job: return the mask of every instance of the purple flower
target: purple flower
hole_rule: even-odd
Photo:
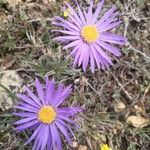
[[[91,0],[91,3],[88,9],[81,10],[81,9],[77,1],[75,0],[77,5],[77,13],[67,2],[66,4],[69,10],[68,16],[69,15],[68,21],[58,16],[57,15],[52,23],[57,26],[62,27],[63,27],[63,30],[52,30],[55,32],[59,32],[66,35],[59,36],[54,39],[61,42],[62,42],[66,44],[63,49],[66,49],[71,48],[72,50],[71,54],[68,56],[72,56],[74,57],[74,61],[73,66],[81,66],[81,64],[84,71],[85,71],[89,63],[91,65],[91,69],[93,73],[94,72],[97,65],[98,69],[102,68],[104,70],[108,68],[112,65],[112,60],[110,56],[110,54],[112,54],[118,57],[121,55],[120,50],[112,45],[112,44],[116,44],[123,45],[126,43],[126,39],[122,36],[117,35],[110,32],[107,32],[121,24],[121,21],[116,17],[120,14],[118,13],[120,12],[116,11],[116,7],[114,6],[109,10],[99,19],[99,14],[101,10],[105,0],[101,0],[101,2],[99,2],[97,7],[93,13],[93,0]]]
[[[19,102],[18,103],[16,107],[15,105],[15,108],[20,110],[23,112],[17,112],[13,114],[22,118],[22,119],[14,123],[19,126],[15,127],[18,132],[26,130],[24,129],[29,129],[33,131],[32,135],[25,144],[25,145],[29,143],[33,140],[34,140],[33,150],[45,150],[43,149],[52,150],[62,150],[62,146],[60,134],[59,132],[61,132],[66,139],[69,144],[72,145],[72,141],[71,140],[70,135],[73,136],[74,135],[71,129],[70,124],[76,126],[74,127],[78,127],[77,123],[72,119],[75,118],[77,113],[81,111],[81,109],[77,107],[60,107],[60,106],[63,102],[69,95],[71,91],[71,85],[67,87],[65,87],[61,83],[56,90],[55,84],[53,81],[49,81],[47,77],[46,81],[46,85],[45,88],[42,86],[38,79],[36,79],[36,86],[37,96],[28,88],[26,86],[27,95],[18,94],[17,96],[23,101]]]

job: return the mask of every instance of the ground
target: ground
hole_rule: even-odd
[[[122,34],[128,38],[128,44],[121,48],[122,56],[118,60],[114,59],[114,65],[107,71],[98,70],[93,74],[89,69],[84,73],[81,68],[72,69],[71,65],[72,61],[71,59],[66,60],[65,58],[69,52],[61,50],[62,46],[52,40],[54,36],[50,31],[54,28],[51,24],[52,17],[56,15],[62,15],[61,7],[64,1],[62,0],[0,0],[0,87],[0,150],[18,150],[31,149],[32,144],[24,147],[23,143],[27,140],[31,133],[27,132],[17,134],[14,130],[14,121],[18,119],[13,116],[13,107],[16,102],[16,98],[15,93],[23,91],[24,85],[33,86],[35,77],[38,77],[43,83],[45,75],[55,79],[58,83],[62,82],[66,84],[73,84],[73,92],[70,99],[64,105],[69,106],[73,104],[81,106],[85,108],[79,119],[80,129],[75,131],[76,139],[73,139],[73,149],[64,141],[64,150],[70,150],[74,149],[81,150],[99,150],[101,145],[105,143],[113,150],[150,150],[150,127],[149,123],[150,113],[150,32],[150,3],[146,0],[106,0],[103,12],[115,4],[118,8],[120,12],[120,17],[123,21],[122,25],[114,31],[118,33]],[[89,1],[83,0],[80,4],[86,7]],[[72,5],[74,5],[73,1],[70,0]]]

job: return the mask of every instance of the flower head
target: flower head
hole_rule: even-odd
[[[103,144],[100,149],[101,150],[111,150],[111,149],[107,144]]]
[[[41,84],[37,78],[36,81],[36,87],[37,95],[34,94],[30,89],[26,87],[27,93],[27,95],[20,94],[16,95],[23,101],[19,102],[18,103],[16,107],[15,105],[15,108],[20,110],[22,110],[13,114],[22,118],[14,124],[18,125],[16,128],[17,131],[24,131],[25,129],[29,129],[33,131],[32,135],[25,144],[25,145],[29,143],[33,140],[34,140],[33,150],[45,150],[43,149],[52,150],[62,150],[61,138],[59,132],[61,132],[69,143],[69,144],[73,144],[71,140],[70,135],[74,135],[69,124],[77,126],[76,122],[72,119],[75,118],[77,113],[81,111],[81,109],[77,107],[60,107],[60,106],[63,102],[69,95],[71,91],[71,85],[67,87],[65,87],[61,83],[56,90],[54,81],[49,81],[47,77],[46,81],[46,85],[44,88]]]
[[[111,150],[111,149],[107,144],[103,144],[100,149],[101,150]]]
[[[69,10],[68,8],[63,11],[63,16],[67,18],[70,12],[70,8]]]
[[[81,10],[81,9],[77,1],[75,0],[76,2],[77,7],[77,11],[74,9],[67,3],[66,4],[69,10],[68,15],[69,16],[68,21],[58,16],[57,15],[52,23],[57,26],[62,27],[63,27],[63,30],[52,30],[55,32],[59,32],[63,34],[65,34],[55,38],[55,40],[65,43],[64,49],[72,48],[72,53],[68,56],[73,56],[74,58],[74,62],[73,66],[81,66],[81,64],[84,71],[85,71],[89,63],[91,65],[91,69],[94,73],[96,66],[100,69],[101,68],[104,70],[112,65],[112,61],[110,53],[118,57],[121,55],[120,50],[112,45],[113,44],[117,44],[122,45],[126,43],[126,39],[122,36],[116,35],[109,31],[121,24],[121,22],[117,17],[119,13],[118,12],[114,6],[109,10],[99,19],[99,14],[101,10],[104,3],[104,0],[102,0],[98,3],[97,7],[93,13],[93,0],[91,0],[91,3],[88,9]]]

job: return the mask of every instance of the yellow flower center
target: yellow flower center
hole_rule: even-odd
[[[53,122],[56,118],[57,113],[56,113],[55,109],[51,106],[44,106],[42,107],[41,107],[40,111],[38,113],[38,120],[39,120],[44,123],[48,123],[48,124]]]
[[[94,26],[84,26],[81,32],[81,36],[83,37],[85,41],[90,43],[94,42],[98,39],[99,35],[99,33],[96,27]]]

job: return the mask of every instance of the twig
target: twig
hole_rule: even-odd
[[[87,82],[88,85],[96,94],[101,95],[101,93],[95,90],[89,82]]]
[[[124,88],[124,87],[119,81],[113,73],[111,71],[112,76],[113,76],[117,83],[120,87],[122,90],[126,95],[129,99],[131,102],[133,99],[130,95]]]
[[[135,48],[130,44],[129,43],[129,48],[127,49],[131,49],[145,57],[148,61],[150,61],[150,57],[146,55],[146,54]]]
[[[52,21],[52,18],[36,18],[38,19],[34,19],[27,21],[31,23],[33,22],[44,21]]]

